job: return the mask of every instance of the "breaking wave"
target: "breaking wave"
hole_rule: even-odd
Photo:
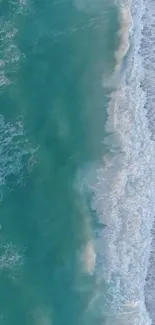
[[[151,109],[149,96],[150,88],[144,87],[148,83],[149,73],[146,69],[152,59],[147,46],[143,51],[141,46],[144,35],[144,18],[148,11],[145,1],[132,0],[121,2],[120,11],[122,26],[120,32],[121,45],[116,54],[117,62],[115,72],[118,85],[116,91],[112,93],[108,109],[108,119],[106,125],[107,136],[105,142],[109,147],[109,153],[104,156],[102,165],[96,171],[96,182],[92,187],[93,191],[92,210],[96,211],[101,223],[105,225],[96,241],[96,251],[97,255],[96,274],[99,287],[98,292],[90,304],[89,310],[96,306],[101,318],[105,320],[105,325],[151,325],[152,321],[148,312],[146,306],[148,299],[145,295],[149,289],[145,288],[151,249],[151,231],[154,219],[155,209],[154,197],[155,189],[155,147],[148,118]],[[125,69],[121,70],[121,66],[124,55],[126,57]],[[145,51],[147,58],[142,58]]]

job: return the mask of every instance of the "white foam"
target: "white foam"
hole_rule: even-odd
[[[145,284],[151,247],[151,231],[155,210],[154,198],[155,188],[155,145],[151,138],[144,106],[146,102],[146,95],[141,86],[141,82],[144,78],[144,69],[140,51],[142,24],[142,18],[145,11],[145,7],[143,1],[134,0],[129,3],[124,4],[130,6],[131,14],[133,20],[132,27],[130,31],[131,37],[131,49],[126,68],[116,92],[112,94],[108,110],[109,117],[106,126],[106,130],[113,133],[119,143],[119,152],[114,153],[112,148],[113,159],[104,159],[104,163],[97,171],[97,182],[94,187],[94,198],[92,204],[92,209],[97,211],[99,217],[101,222],[106,225],[99,238],[96,244],[99,263],[98,269],[99,281],[104,280],[108,284],[109,288],[104,298],[103,313],[106,325],[130,325],[150,325],[151,321],[146,309],[144,291]],[[125,51],[123,46],[119,54],[119,59]],[[105,295],[102,291],[100,295]]]
[[[155,324],[155,286],[155,227],[153,227],[152,234],[152,247],[151,251],[149,267],[146,280],[145,293],[146,305],[150,315],[153,322],[152,324]]]
[[[27,8],[27,1],[25,0],[17,0],[19,1],[15,2],[10,1],[9,12],[3,16],[3,12],[0,18],[0,43],[1,41],[0,48],[0,90],[1,90],[15,80],[12,79],[14,74],[17,70],[22,56],[24,55],[20,52],[18,45],[17,47],[17,37],[18,31],[16,27],[16,22],[18,15],[20,15],[24,13],[26,8]],[[15,39],[16,36],[16,41]]]
[[[143,29],[141,45],[140,52],[142,56],[143,61],[144,73],[144,79],[142,83],[142,89],[146,92],[147,98],[145,107],[149,123],[149,128],[151,132],[151,138],[155,141],[155,111],[154,107],[155,101],[154,89],[155,71],[155,66],[154,68],[155,61],[154,56],[155,58],[155,36],[154,38],[155,30],[155,2],[151,0],[144,0],[145,5],[147,10],[146,10],[144,16],[143,14],[142,20],[144,28]],[[155,276],[154,278],[155,270],[155,234],[153,229],[152,234],[152,243],[150,259],[149,267],[147,276],[146,280],[145,293],[146,305],[152,320],[152,324],[155,324],[155,308],[154,310],[155,302]]]
[[[17,185],[22,183],[24,174],[24,168],[29,172],[33,166],[35,161],[34,158],[34,154],[36,150],[32,149],[24,133],[24,129],[22,119],[17,120],[15,124],[8,123],[4,121],[3,115],[0,115],[0,200],[2,200],[5,189],[9,189],[10,185],[9,176],[14,179],[10,181],[12,186],[14,182]]]
[[[7,245],[0,245],[0,250],[1,254],[0,255],[0,270],[4,270],[6,271],[7,269],[11,270],[11,269],[15,270],[15,269],[23,264],[23,256],[20,254],[19,253],[14,245],[10,244],[5,244]]]

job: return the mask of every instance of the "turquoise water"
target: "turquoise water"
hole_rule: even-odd
[[[0,52],[0,112],[1,116],[0,145],[0,182],[1,186],[0,219],[0,324],[58,325],[95,324],[96,320],[100,322],[96,311],[95,318],[89,318],[88,306],[94,294],[96,286],[95,274],[86,272],[82,253],[89,240],[93,238],[99,226],[96,217],[92,214],[88,198],[91,194],[80,190],[83,178],[92,164],[98,164],[108,149],[103,143],[106,112],[110,90],[104,88],[102,80],[106,80],[113,71],[115,62],[114,51],[118,46],[117,32],[119,28],[117,8],[108,1],[50,1],[46,0],[22,1],[7,1],[0,0],[1,43]]]

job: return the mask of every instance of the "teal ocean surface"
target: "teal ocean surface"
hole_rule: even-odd
[[[0,324],[12,325],[16,324],[51,325],[88,324],[87,310],[95,289],[95,274],[89,271],[85,249],[89,251],[89,241],[95,237],[95,230],[100,228],[91,210],[90,203],[91,192],[80,190],[83,177],[90,166],[99,162],[106,148],[103,143],[108,91],[103,88],[102,79],[108,77],[115,67],[114,49],[118,46],[118,37],[116,33],[119,27],[117,8],[108,1],[87,2],[64,0],[60,1],[50,0],[18,1],[4,0],[0,2],[0,115],[0,188],[1,199],[0,206]]]
[[[0,325],[151,325],[155,325],[155,282],[154,278],[155,266],[155,242],[153,226],[155,212],[154,199],[155,188],[154,101],[154,47],[155,9],[153,0],[124,0],[120,1],[106,0],[0,0]]]

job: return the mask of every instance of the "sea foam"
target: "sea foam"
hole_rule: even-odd
[[[0,115],[0,201],[2,200],[5,192],[16,187],[18,185],[25,183],[26,179],[24,176],[31,171],[35,162],[35,153],[37,149],[33,149],[25,135],[22,116],[13,124],[5,121],[2,115]]]
[[[17,20],[19,16],[26,12],[27,8],[27,1],[25,0],[13,1],[9,1],[9,8],[8,12],[4,8],[4,15],[3,12],[3,5],[5,7],[5,0],[2,0],[0,4],[1,6],[0,29],[0,92],[7,86],[13,82],[14,82],[15,72],[17,72],[20,64],[20,60],[24,58],[24,54],[20,50],[18,46],[18,42],[17,42],[19,30],[17,28]]]
[[[23,256],[19,253],[14,245],[10,244],[6,244],[4,245],[0,245],[0,271],[4,270],[6,271],[7,269],[12,270],[12,269],[14,270],[19,267],[23,264]]]
[[[147,98],[147,91],[141,87],[145,81],[145,69],[141,49],[141,45],[143,26],[143,18],[147,9],[143,1],[134,0],[121,3],[120,8],[122,20],[122,25],[120,33],[121,44],[116,56],[117,60],[116,69],[119,82],[117,89],[111,96],[108,109],[108,120],[106,124],[106,131],[117,139],[117,146],[112,144],[107,156],[103,157],[103,165],[96,172],[97,181],[93,188],[94,194],[92,202],[92,209],[96,211],[102,223],[107,226],[102,231],[96,242],[96,247],[98,264],[96,268],[99,284],[103,281],[107,284],[107,290],[105,295],[100,290],[100,305],[102,295],[104,303],[99,312],[103,315],[106,325],[150,325],[152,322],[146,308],[144,291],[151,248],[151,231],[154,218],[155,208],[154,198],[155,188],[155,144],[152,139],[145,107],[148,103]],[[121,61],[128,50],[126,64],[124,71],[119,76]],[[130,44],[126,41],[130,39]]]
[[[145,77],[142,84],[142,87],[145,92],[147,96],[146,99],[146,103],[145,107],[148,119],[149,125],[149,129],[151,133],[151,137],[155,142],[155,111],[154,107],[155,103],[154,82],[155,72],[155,14],[155,2],[152,0],[144,0],[146,8],[145,13],[142,18],[143,26],[142,38],[140,51],[143,59],[144,75]],[[151,253],[149,263],[149,267],[147,275],[145,289],[145,293],[146,305],[152,320],[152,324],[155,324],[155,308],[154,310],[155,302],[155,243],[155,223],[152,230],[152,242]]]

